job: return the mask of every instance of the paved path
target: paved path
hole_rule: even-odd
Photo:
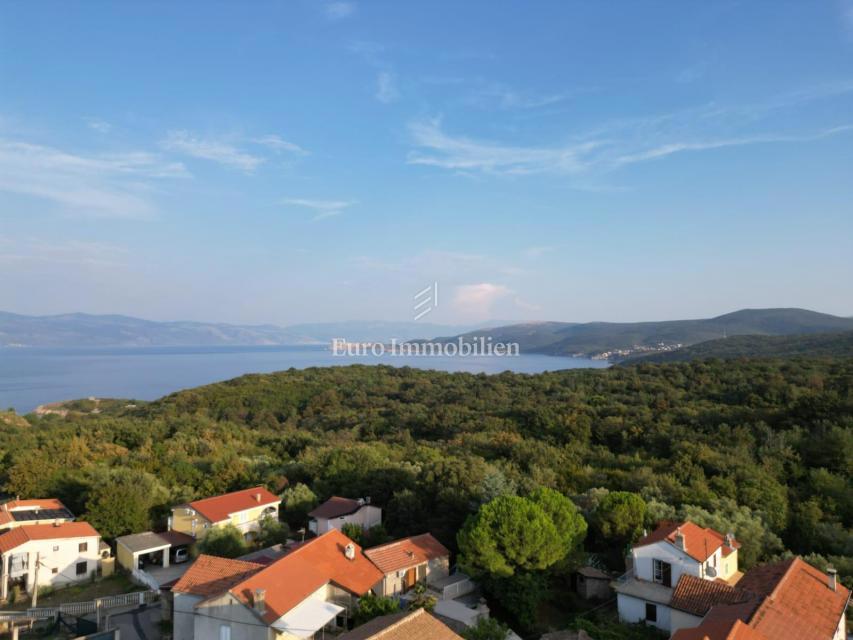
[[[120,631],[121,640],[160,640],[161,636],[160,622],[162,615],[161,604],[157,603],[145,607],[137,608],[119,613],[115,613],[110,616],[111,626],[117,627]]]

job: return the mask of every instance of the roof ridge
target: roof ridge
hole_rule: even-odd
[[[408,536],[387,542],[370,548],[365,550],[365,552],[377,550],[401,544],[407,541],[411,541],[432,534],[426,533]]]
[[[378,633],[374,635],[375,638],[379,638],[383,636],[411,620],[424,613],[425,612],[425,608],[419,608],[412,612],[408,612],[408,615],[404,615],[401,619],[383,629]]]

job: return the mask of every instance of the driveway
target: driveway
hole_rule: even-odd
[[[171,565],[168,567],[152,566],[145,567],[144,571],[153,577],[157,584],[161,586],[168,583],[176,580],[184,574],[192,564],[190,561],[185,563]]]
[[[122,640],[160,640],[161,636],[160,622],[162,618],[162,608],[159,602],[148,606],[111,614],[110,619],[110,626],[120,629],[120,636]]]

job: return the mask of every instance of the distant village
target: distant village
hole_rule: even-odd
[[[626,349],[614,349],[587,356],[594,360],[605,360],[618,359],[642,353],[646,354],[650,353],[669,352],[677,350],[685,346],[681,343],[674,343],[670,344],[662,342],[650,346],[646,345],[635,345]],[[583,354],[574,354],[578,357],[583,357]]]

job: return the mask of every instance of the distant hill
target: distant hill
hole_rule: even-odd
[[[840,317],[807,310],[790,308],[786,309],[746,309],[708,319],[626,323],[593,322],[589,323],[568,323],[550,322],[512,325],[474,331],[459,336],[436,338],[440,341],[473,340],[479,338],[490,338],[495,342],[518,342],[521,352],[554,355],[571,355],[619,360],[644,352],[664,351],[734,335],[793,335],[853,330],[853,319]]]
[[[622,364],[679,362],[714,358],[727,359],[746,357],[777,358],[808,357],[853,357],[853,330],[848,332],[782,336],[760,336],[754,335],[736,336],[704,342],[670,352],[634,356],[624,360]]]
[[[53,347],[177,346],[277,345],[326,344],[334,338],[342,338],[352,341],[384,341],[393,337],[402,340],[427,337],[437,333],[470,330],[471,326],[454,326],[409,322],[352,322],[304,324],[282,327],[271,325],[237,325],[221,323],[186,322],[160,322],[119,315],[95,315],[78,313],[46,316],[31,316],[0,312],[0,346]]]

